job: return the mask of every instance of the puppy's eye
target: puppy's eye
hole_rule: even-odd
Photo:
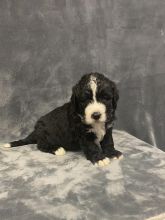
[[[81,102],[85,102],[90,99],[86,96],[82,96],[80,99]]]
[[[102,97],[103,99],[109,101],[107,100],[111,100],[112,97],[108,94],[102,94]]]
[[[86,97],[81,97],[80,100],[81,102],[85,102],[87,100]]]
[[[89,92],[86,92],[86,93],[82,95],[80,99],[82,101],[80,102],[85,102],[89,100],[91,97]]]

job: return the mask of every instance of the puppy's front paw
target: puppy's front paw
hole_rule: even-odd
[[[62,147],[58,148],[54,153],[56,154],[54,155],[61,156],[65,155],[66,152],[64,148]]]
[[[123,155],[120,151],[116,150],[112,150],[114,151],[109,151],[105,153],[107,157],[114,159],[122,159],[123,157]]]
[[[114,157],[114,159],[116,159],[120,160],[124,158],[123,154],[119,155],[118,157]]]
[[[101,167],[107,166],[110,162],[110,159],[106,157],[106,158],[103,159],[98,161],[98,162],[95,163],[96,166]]]

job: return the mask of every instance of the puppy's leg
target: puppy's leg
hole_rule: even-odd
[[[55,146],[57,145],[53,143],[56,143],[56,141],[54,138],[52,141],[52,139],[48,132],[45,130],[44,125],[44,124],[40,122],[39,124],[38,122],[36,129],[37,129],[36,131],[38,139],[37,144],[38,149],[43,152],[48,153],[54,154],[56,155],[60,155],[60,156],[65,154],[65,151],[63,147]]]
[[[109,162],[110,162],[108,158],[106,158],[106,157],[98,146],[94,143],[90,141],[85,141],[81,142],[81,148],[83,151],[88,161],[89,159],[92,163],[101,167],[101,166],[105,166],[109,164]]]
[[[48,153],[54,154],[58,156],[62,156],[65,155],[66,152],[64,148],[62,147],[54,147],[53,145],[53,147],[49,144],[45,142],[39,142],[37,146],[39,150],[43,152]]]
[[[122,153],[114,148],[114,144],[112,134],[112,128],[108,129],[103,139],[100,144],[101,144],[101,147],[104,153],[107,157],[117,159],[121,159],[123,157]]]
[[[55,154],[53,149],[50,143],[49,143],[45,140],[39,140],[37,143],[37,148],[41,151],[47,153]]]

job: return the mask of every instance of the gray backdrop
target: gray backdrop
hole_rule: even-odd
[[[95,71],[104,73],[117,83],[120,91],[120,100],[118,110],[118,115],[117,128],[123,129],[144,140],[163,149],[164,144],[165,116],[164,106],[165,100],[165,0],[159,0],[60,0],[0,0],[0,118],[0,141],[12,140],[20,136],[25,136],[33,127],[35,122],[40,116],[67,101],[70,96],[72,86],[84,73]]]

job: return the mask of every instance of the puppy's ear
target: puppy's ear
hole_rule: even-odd
[[[119,99],[119,92],[117,88],[115,83],[113,81],[112,92],[113,96],[112,101],[113,108],[115,111],[117,107],[117,103]]]
[[[71,103],[72,107],[75,113],[76,112],[78,111],[78,85],[77,84],[72,88]]]

